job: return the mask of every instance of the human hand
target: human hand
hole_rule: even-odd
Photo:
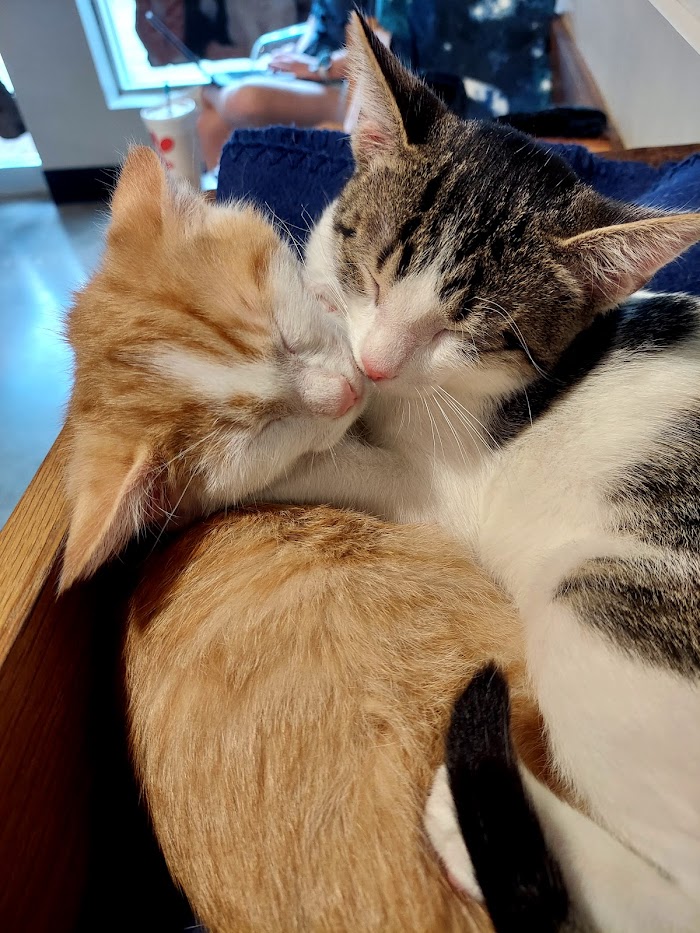
[[[268,67],[273,71],[292,73],[298,78],[306,80],[313,80],[319,82],[341,80],[345,79],[347,53],[344,49],[332,52],[330,65],[326,72],[318,72],[318,61],[315,57],[301,53],[276,53],[271,56]]]
[[[316,65],[316,58],[312,56],[302,53],[278,52],[271,56],[268,67],[275,72],[292,73],[295,77],[306,80],[319,80],[319,76],[317,72],[313,70]]]

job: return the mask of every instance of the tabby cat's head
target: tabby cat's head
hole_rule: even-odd
[[[251,497],[281,475],[302,454],[334,445],[358,414],[364,385],[340,327],[303,288],[299,263],[268,223],[248,207],[215,207],[193,192],[173,189],[167,181],[157,155],[147,148],[131,150],[115,191],[104,259],[98,272],[77,297],[68,319],[68,336],[75,353],[75,382],[66,423],[72,451],[66,471],[71,520],[61,585],[90,573],[146,524],[165,524],[172,517],[193,516]]]
[[[662,266],[700,238],[700,215],[667,215],[610,201],[583,184],[560,158],[523,135],[500,125],[459,120],[385,49],[358,16],[354,16],[350,45],[353,81],[361,110],[352,138],[357,169],[336,203],[327,210],[311,239],[307,254],[308,279],[326,301],[346,314],[356,361],[382,387],[404,392],[417,383],[438,384],[469,364],[483,386],[508,386],[533,377],[537,368],[548,369],[580,330],[643,285]]]

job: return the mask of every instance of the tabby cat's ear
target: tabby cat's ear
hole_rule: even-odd
[[[89,576],[111,557],[118,553],[146,524],[153,492],[149,476],[153,468],[151,453],[146,447],[118,448],[113,439],[77,436],[67,472],[70,478],[68,492],[71,510],[70,523],[59,587],[59,593],[77,580]]]
[[[165,170],[158,155],[147,146],[133,146],[129,150],[121,170],[117,184],[111,200],[112,232],[143,235],[151,237],[161,231],[163,223],[163,209],[170,196]]]
[[[659,216],[590,230],[562,242],[566,264],[589,294],[595,311],[603,311],[612,308],[648,283],[655,273],[700,240],[700,213]]]
[[[376,157],[400,152],[404,147],[424,143],[435,125],[448,112],[441,101],[414,75],[405,69],[372,31],[364,18],[353,12],[348,30],[349,75],[351,88],[359,105],[359,113],[356,125],[352,132],[353,153],[358,164],[368,164]]]

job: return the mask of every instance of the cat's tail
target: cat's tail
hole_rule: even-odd
[[[462,836],[470,855],[474,873],[497,933],[553,933],[572,929],[569,900],[557,862],[547,848],[538,819],[524,789],[511,736],[509,690],[505,678],[494,664],[490,664],[476,675],[455,705],[446,743],[446,761],[450,787]]]

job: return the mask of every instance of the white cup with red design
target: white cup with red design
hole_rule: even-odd
[[[162,105],[141,110],[141,117],[150,135],[153,146],[161,157],[169,173],[174,177],[188,181],[195,189],[199,190],[201,183],[202,161],[196,127],[196,102],[190,97],[180,97],[169,100]]]

